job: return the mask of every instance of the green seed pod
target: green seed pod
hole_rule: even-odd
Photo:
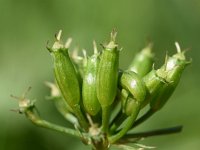
[[[121,102],[122,112],[127,115],[129,116],[130,115],[129,111],[130,113],[132,109],[133,110],[135,106],[134,105],[135,102],[133,102],[130,100],[136,101],[132,98],[134,97],[127,91],[128,90],[122,89],[120,94],[119,99]]]
[[[78,119],[81,126],[87,131],[88,129],[88,124],[86,120],[81,111],[80,104],[80,87],[78,77],[76,71],[72,62],[69,56],[68,49],[71,42],[71,39],[70,39],[66,42],[65,46],[61,43],[60,39],[61,35],[61,31],[60,30],[58,34],[56,37],[56,41],[53,46],[52,48],[48,48],[48,49],[53,57],[54,59],[54,71],[56,80],[59,88],[63,97],[67,103],[73,110],[74,113]]]
[[[84,76],[82,90],[82,95],[83,103],[84,107],[88,114],[94,116],[100,111],[101,107],[97,98],[96,87],[96,80],[98,68],[99,62],[99,55],[96,48],[95,43],[94,46],[94,55],[88,58],[87,61]]]
[[[118,72],[119,58],[119,51],[115,42],[116,34],[116,33],[114,30],[111,34],[111,39],[110,43],[106,46],[101,55],[99,67],[97,77],[97,95],[99,102],[103,108],[111,105],[113,102],[116,96],[117,92]]]
[[[127,90],[123,89],[122,88],[121,93],[119,97],[120,100],[122,105],[122,111],[124,114],[125,111],[127,99],[128,99],[129,93]]]
[[[141,107],[141,103],[135,99],[130,97],[128,97],[126,102],[125,109],[124,108],[125,112],[124,113],[128,116],[129,116],[133,113],[136,113],[136,116],[138,114],[140,109],[137,109]]]
[[[75,69],[69,56],[68,50],[69,44],[71,41],[72,40],[68,40],[67,44],[65,46],[61,43],[60,39],[61,35],[61,31],[60,31],[57,36],[56,39],[58,41],[56,41],[51,49],[49,49],[54,59],[54,71],[56,80],[60,90],[64,98],[70,107],[73,108],[79,105],[80,99],[80,90],[79,83]]]
[[[152,52],[152,43],[149,44],[137,54],[136,55],[133,60],[128,69],[129,70],[130,70],[138,74],[142,77],[146,75],[152,68],[152,67],[154,60],[153,61],[154,57],[154,54]]]
[[[159,77],[156,73],[156,70],[154,69],[152,69],[152,71],[148,73],[148,74],[143,77],[143,80],[147,88],[147,94],[145,100],[146,101],[143,101],[142,107],[146,106],[148,103],[154,99],[155,99],[159,92],[158,92],[166,83],[163,78]]]
[[[176,44],[177,49],[177,53],[171,57],[167,57],[165,64],[159,69],[156,72],[157,75],[165,80],[166,83],[164,85],[158,92],[157,96],[153,99],[150,102],[151,109],[156,110],[158,110],[162,108],[169,98],[173,93],[176,87],[180,80],[181,75],[187,64],[191,63],[187,61],[184,54],[186,53],[181,51],[179,46],[177,42]]]
[[[146,88],[144,83],[142,79],[139,75],[134,72],[130,71],[125,71],[122,76],[120,80],[121,85],[124,89],[122,91],[122,96],[125,95],[126,97],[125,102],[122,102],[123,111],[126,115],[130,116],[132,113],[136,113],[134,114],[137,115],[140,109],[141,105],[143,102],[146,96]],[[135,110],[138,110],[138,112],[135,112]],[[131,94],[128,94],[129,93]]]
[[[144,101],[146,94],[146,88],[144,83],[142,79],[139,75],[134,72],[130,71],[125,71],[122,76],[120,80],[121,86],[126,90],[132,94],[133,98],[142,103]]]

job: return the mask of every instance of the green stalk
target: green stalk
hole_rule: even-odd
[[[149,109],[143,116],[136,120],[134,124],[133,124],[131,128],[134,128],[142,123],[151,117],[156,111],[155,111],[151,109]]]
[[[78,120],[81,126],[84,130],[88,131],[88,122],[87,122],[85,117],[84,116],[80,108],[80,105],[76,105],[78,106],[74,107],[74,113]]]
[[[108,133],[109,122],[110,114],[110,106],[106,106],[108,107],[102,107],[102,130],[104,133]]]
[[[127,115],[125,115],[125,114],[121,112],[119,113],[118,114],[112,122],[111,124],[110,131],[111,135],[113,133],[115,133],[116,129],[120,126],[125,119],[126,119]]]
[[[110,143],[114,143],[124,136],[132,126],[139,112],[140,108],[141,107],[135,107],[138,109],[135,109],[133,113],[127,118],[127,122],[126,122],[124,127],[116,134],[110,137],[109,138]]]
[[[178,133],[182,131],[183,126],[179,125],[181,126],[170,127],[168,128],[158,129],[149,131],[136,133],[127,134],[121,139],[120,139],[119,143],[135,142],[138,139],[145,138],[153,136],[159,136],[163,135],[172,134]]]
[[[81,138],[80,137],[80,135],[76,130],[68,128],[63,127],[49,122],[42,119],[38,116],[35,115],[32,110],[28,109],[24,112],[26,116],[26,117],[36,125],[41,127],[46,128],[60,132],[67,134],[69,134],[73,136]]]

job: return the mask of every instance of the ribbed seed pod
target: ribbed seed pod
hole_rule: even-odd
[[[111,40],[108,45],[105,46],[100,58],[99,69],[98,68],[97,79],[97,97],[102,108],[102,131],[107,134],[108,130],[110,114],[110,107],[113,103],[117,94],[118,73],[119,59],[119,50],[117,49],[117,45],[115,42],[117,32],[114,29],[112,33],[111,31]]]
[[[152,67],[154,60],[154,54],[152,52],[152,43],[149,44],[143,49],[138,53],[136,55],[132,61],[128,69],[129,70],[130,70],[138,74],[142,77],[146,75],[152,68]]]
[[[126,90],[129,92],[130,92],[133,97],[133,98],[142,103],[144,101],[146,94],[146,88],[144,83],[142,79],[139,75],[134,72],[130,71],[125,71],[122,76],[120,80],[121,86]]]
[[[103,108],[111,105],[113,102],[115,98],[117,91],[118,74],[119,58],[119,51],[115,42],[116,34],[116,33],[114,30],[111,34],[111,39],[110,43],[106,46],[101,55],[99,67],[97,77],[97,95],[99,102]]]
[[[171,57],[167,57],[165,64],[159,69],[156,72],[157,76],[161,77],[166,82],[162,88],[159,88],[161,89],[156,92],[158,92],[157,96],[152,99],[151,99],[150,103],[151,109],[156,110],[158,110],[162,108],[169,98],[173,93],[176,87],[179,82],[181,75],[187,64],[191,63],[187,61],[184,54],[186,52],[181,52],[179,45],[176,42],[177,49],[177,53]]]
[[[120,100],[122,105],[122,111],[124,114],[125,110],[127,101],[129,94],[130,93],[126,91],[128,90],[122,89],[119,97]]]
[[[82,91],[82,96],[84,108],[88,114],[94,116],[100,111],[101,107],[97,98],[96,87],[96,82],[97,74],[99,63],[99,55],[97,51],[96,46],[94,46],[94,55],[88,58],[86,58],[87,60],[86,65],[83,82]],[[94,45],[96,45],[95,43]]]
[[[135,121],[137,117],[141,107],[141,105],[144,100],[146,96],[146,88],[144,83],[142,79],[139,75],[132,71],[125,71],[122,75],[120,81],[121,85],[126,91],[130,93],[130,94],[127,98],[125,103],[124,113],[128,116],[126,120],[126,123],[122,129],[117,133],[109,138],[109,141],[112,143],[116,142],[118,140],[126,134],[127,132],[131,127]],[[127,95],[125,91],[125,97]]]
[[[83,128],[87,129],[87,124],[81,112],[80,105],[80,88],[78,78],[73,64],[69,56],[68,49],[71,42],[71,39],[68,40],[64,46],[60,40],[61,34],[61,30],[56,37],[56,41],[51,49],[50,48],[48,49],[53,57],[54,59],[54,71],[56,80],[59,88],[63,96],[63,97],[69,106],[73,109],[75,114],[78,118],[80,122],[80,123],[83,127]]]
[[[51,55],[53,56],[54,60],[54,71],[56,80],[60,90],[64,98],[69,105],[72,108],[79,104],[80,100],[80,89],[78,80],[76,72],[71,60],[69,56],[68,49],[69,44],[66,46],[63,45],[60,40],[61,33],[60,31],[57,37],[57,41],[54,44],[51,50]]]
[[[155,69],[151,69],[153,70],[151,71],[146,75],[143,78],[143,80],[146,86],[147,90],[146,98],[145,99],[142,104],[142,107],[146,106],[149,102],[156,98],[159,92],[158,91],[167,83],[162,78],[158,76]]]
[[[141,106],[141,103],[135,99],[130,96],[131,97],[128,97],[126,101],[126,105],[124,107],[126,108],[124,110],[126,111],[124,112],[127,116],[131,116],[133,113],[138,114]]]

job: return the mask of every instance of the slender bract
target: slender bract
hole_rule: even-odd
[[[152,43],[149,43],[147,46],[138,53],[136,55],[132,61],[128,69],[129,70],[130,70],[136,73],[142,77],[146,75],[152,68],[152,67],[154,60],[154,54],[152,52]]]
[[[97,80],[96,82],[98,68],[99,62],[99,55],[96,51],[91,57],[87,58],[86,66],[84,76],[82,90],[82,96],[84,108],[86,111],[88,113],[93,116],[94,116],[100,111],[101,107],[97,98],[96,86]],[[94,49],[96,49],[95,47]]]

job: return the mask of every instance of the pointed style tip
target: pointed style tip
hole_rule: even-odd
[[[123,51],[123,47],[122,46],[119,50],[119,52]]]
[[[110,50],[114,49],[118,47],[118,44],[116,44],[116,39],[117,33],[115,29],[113,29],[110,35],[112,35],[110,37],[110,41],[105,47],[103,46],[105,48],[109,49]]]
[[[175,45],[178,53],[181,53],[181,49],[179,43],[177,42],[175,42]]]
[[[22,97],[25,98],[27,95],[29,91],[30,93],[30,91],[32,88],[30,85],[24,93]]]
[[[94,54],[98,54],[98,52],[97,45],[95,40],[93,40],[93,44]]]
[[[21,114],[23,113],[19,110],[21,109],[10,109],[10,111],[20,114]]]
[[[154,54],[152,51],[153,45],[152,41],[151,43],[150,41],[141,51],[141,53],[148,57],[153,59],[155,55]]]
[[[117,34],[117,32],[115,28],[114,28],[111,33],[111,41],[115,42]]]
[[[22,99],[20,97],[12,95],[11,93],[10,96],[10,97],[17,100]]]
[[[47,87],[52,88],[53,87],[53,83],[48,81],[45,81],[44,83]]]
[[[152,65],[152,70],[155,70],[155,61]]]
[[[87,53],[85,49],[82,50],[82,51],[84,58],[87,58]]]
[[[83,66],[86,67],[87,65],[87,53],[85,49],[82,50],[83,56]]]
[[[58,30],[60,31],[56,34],[56,40],[59,41],[60,41],[62,33],[62,30]]]
[[[164,70],[168,69],[167,68],[168,58],[169,60],[168,52],[166,50],[166,54],[164,64]]]
[[[64,47],[67,49],[69,48],[72,42],[72,38],[68,38],[66,42]]]
[[[173,55],[173,57],[183,61],[186,61],[186,55],[185,57],[186,50],[181,50],[180,46],[178,42],[175,42],[175,46],[176,46],[177,53]]]

